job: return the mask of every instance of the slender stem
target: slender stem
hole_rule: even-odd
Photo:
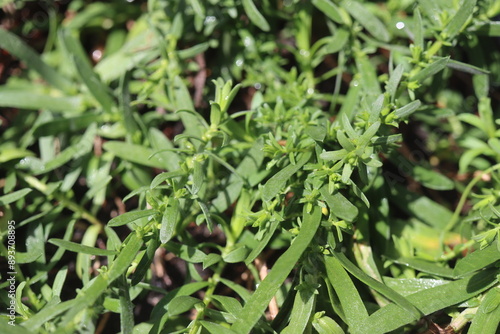
[[[426,53],[426,57],[427,59],[431,59],[441,48],[443,46],[443,42],[440,40],[436,40],[433,45],[428,49]]]
[[[56,200],[72,211],[76,213],[82,218],[86,220],[92,224],[102,227],[105,225],[91,213],[80,205],[65,197],[63,194],[55,192],[52,194]],[[28,183],[30,186],[46,195],[49,195],[48,189],[49,187],[47,185],[36,178],[23,173],[20,173],[26,183]]]
[[[474,186],[482,179],[483,175],[491,173],[496,170],[500,169],[500,164],[496,164],[475,176],[472,181],[468,184],[463,193],[451,219],[450,220],[443,231],[443,234],[452,230],[455,226],[458,221],[460,213],[464,206],[468,196]]]
[[[225,262],[221,261],[218,265],[211,279],[210,280],[210,284],[206,291],[203,300],[206,308],[210,303],[212,299],[211,297],[214,293],[217,286],[220,281],[221,274],[225,268],[226,264]],[[203,319],[204,315],[203,311],[198,312],[194,321],[193,322],[193,327],[190,329],[189,334],[195,334],[199,332],[201,328],[201,324],[197,321]]]

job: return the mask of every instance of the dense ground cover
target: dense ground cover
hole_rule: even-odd
[[[498,282],[500,195],[499,85],[500,81],[500,25],[494,19],[500,12],[498,0],[379,1],[343,0],[286,1],[219,0],[83,1],[3,1],[0,32],[0,129],[0,200],[1,304],[0,333],[185,333],[496,333],[500,317]]]

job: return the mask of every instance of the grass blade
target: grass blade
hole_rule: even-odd
[[[360,2],[348,0],[341,3],[342,7],[362,25],[370,34],[384,42],[388,42],[390,38],[390,35],[384,24],[373,14],[369,11]]]
[[[19,190],[12,193],[1,196],[0,197],[0,205],[3,206],[14,202],[24,197],[33,190],[29,188],[25,188],[20,190]]]
[[[305,333],[308,324],[315,305],[316,300],[315,295],[317,291],[314,285],[310,283],[304,282],[301,285],[299,290],[295,297],[295,298],[290,318],[290,324],[280,333],[285,334]]]
[[[362,333],[362,328],[359,327],[361,323],[368,318],[368,313],[365,307],[357,289],[351,279],[338,259],[330,255],[325,255],[323,259],[324,259],[327,277],[330,283],[333,287],[338,296],[348,324],[353,333]]]
[[[107,141],[103,146],[105,150],[110,152],[122,159],[136,163],[145,166],[159,168],[168,168],[167,163],[162,160],[158,155],[155,155],[153,150],[145,146],[128,143],[117,141]]]
[[[179,199],[171,198],[167,207],[163,215],[160,230],[160,239],[161,243],[167,243],[174,235],[177,222],[178,218],[179,208]]]
[[[26,63],[27,66],[40,74],[44,80],[45,80],[54,87],[66,92],[72,91],[72,83],[66,78],[60,75],[61,74],[51,67],[47,65],[35,51],[17,36],[2,28],[0,28],[0,47],[6,50],[13,55]]]
[[[457,12],[456,13],[442,32],[445,37],[450,39],[454,37],[459,33],[466,22],[472,14],[477,1],[478,0],[465,0],[461,2],[461,3]]]
[[[255,5],[252,0],[242,0],[242,2],[245,12],[248,16],[250,20],[253,23],[262,30],[266,32],[270,30],[270,28],[269,24],[261,13],[260,13]]]
[[[355,265],[342,253],[337,252],[333,252],[334,257],[338,259],[344,268],[350,273],[362,282],[392,301],[395,302],[398,307],[405,311],[404,313],[416,320],[420,318],[420,313],[418,309],[416,309],[414,305],[405,298],[384,284],[380,282],[369,276],[360,269]]]
[[[339,13],[339,9],[336,4],[335,4],[329,0],[312,0],[312,4],[319,10],[329,18],[333,21],[339,24],[342,24],[343,22],[341,15]]]
[[[498,288],[493,288],[486,294],[473,319],[470,327],[467,333],[470,334],[493,334],[497,333],[497,329],[500,321],[500,293]]]
[[[243,334],[249,333],[262,315],[272,297],[274,296],[297,262],[302,254],[308,246],[313,238],[320,223],[322,214],[320,208],[316,206],[311,213],[307,213],[304,207],[303,215],[304,219],[299,234],[284,254],[277,260],[269,274],[261,283],[250,299],[245,305],[241,313],[244,317],[240,316],[231,328],[235,332]]]
[[[396,96],[396,92],[401,79],[404,72],[404,68],[402,64],[399,64],[392,72],[389,80],[386,87],[387,91],[391,97],[391,101],[393,102]]]
[[[132,222],[141,218],[142,218],[154,215],[156,212],[156,210],[150,209],[151,210],[146,210],[129,212],[125,213],[114,218],[109,221],[108,226],[112,227],[121,226]]]
[[[0,107],[8,107],[33,110],[45,109],[53,111],[65,112],[76,111],[80,111],[83,106],[81,97],[55,97],[47,94],[43,94],[22,90],[1,89],[0,92]]]
[[[114,255],[118,253],[117,251],[102,249],[97,248],[79,244],[61,239],[54,238],[48,240],[48,242],[65,249],[73,252],[99,256],[103,256]]]
[[[85,84],[92,95],[106,112],[110,113],[116,104],[108,90],[107,86],[103,84],[98,76],[94,71],[79,41],[72,35],[72,31],[65,30],[60,32],[62,41],[66,50],[69,54],[74,66],[82,81]]]
[[[413,113],[421,106],[421,102],[418,100],[416,100],[412,102],[400,108],[399,108],[394,111],[394,115],[399,118],[406,118]]]
[[[406,298],[425,315],[427,315],[449,306],[457,304],[475,296],[497,283],[495,270],[485,270],[478,273],[453,282],[424,290],[406,297]],[[415,320],[414,316],[403,310],[399,305],[394,304],[390,304],[375,312],[361,325],[364,329],[366,333],[380,334],[390,332]]]
[[[495,244],[493,244],[481,250],[477,250],[472,253],[468,254],[466,257],[459,260],[453,271],[453,275],[456,277],[462,277],[471,273],[482,269],[487,267],[491,265],[500,259],[500,252]]]
[[[448,63],[450,58],[448,57],[443,57],[445,58],[440,58],[426,67],[421,71],[415,75],[411,78],[410,77],[410,81],[416,81],[420,82],[436,74],[442,70],[446,67]]]

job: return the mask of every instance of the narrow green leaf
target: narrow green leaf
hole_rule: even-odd
[[[495,287],[488,291],[485,296],[480,305],[472,321],[472,323],[467,333],[470,334],[493,334],[497,333],[497,329],[499,325],[500,321],[500,293],[499,289]]]
[[[9,324],[9,319],[8,321],[6,316],[0,320],[0,332],[4,334],[31,334],[35,333],[27,329],[22,325],[15,323],[15,325],[13,325]]]
[[[457,263],[453,271],[454,277],[462,277],[469,274],[474,272],[485,268],[491,265],[500,259],[500,252],[495,245],[491,245],[481,250],[477,250],[469,254],[464,258],[460,259]]]
[[[164,248],[173,253],[180,258],[188,262],[193,263],[203,263],[207,256],[204,252],[195,247],[177,243],[171,241],[164,245],[163,246]]]
[[[450,306],[455,305],[476,296],[497,283],[496,276],[496,270],[484,270],[472,275],[468,276],[462,279],[424,290],[406,297],[411,303],[425,315],[427,315]],[[361,325],[366,333],[380,334],[390,332],[400,327],[415,321],[415,317],[402,309],[398,304],[391,304],[383,307],[369,316]]]
[[[149,269],[154,258],[155,253],[157,249],[160,245],[160,241],[157,238],[155,234],[154,236],[148,243],[146,249],[132,277],[131,284],[133,286],[137,285],[143,278],[146,274]]]
[[[4,49],[16,57],[25,62],[27,66],[40,74],[44,80],[53,86],[65,92],[72,90],[73,84],[54,69],[46,64],[34,50],[18,37],[12,33],[0,27],[0,48]]]
[[[198,16],[201,18],[205,18],[205,9],[200,1],[201,0],[188,0],[188,1],[192,7],[197,16]]]
[[[223,310],[230,313],[234,315],[238,315],[242,309],[243,308],[240,302],[236,299],[231,297],[218,295],[214,295],[213,294],[212,299],[220,303],[222,307]]]
[[[326,272],[329,282],[333,287],[340,301],[348,326],[355,332],[360,332],[360,324],[368,318],[368,313],[360,296],[358,290],[338,259],[330,255],[323,256]]]
[[[208,286],[208,282],[204,282],[197,282],[189,283],[185,284],[180,287],[168,292],[160,301],[156,304],[151,313],[151,319],[156,320],[160,319],[167,311],[167,307],[172,299],[178,296],[183,296],[190,295]]]
[[[22,90],[2,89],[0,92],[0,107],[10,107],[24,109],[31,109],[36,110],[45,109],[53,111],[66,112],[75,111],[79,111],[83,108],[82,98],[78,96],[74,97],[58,97],[34,92],[30,92]]]
[[[399,118],[405,118],[407,117],[416,111],[421,105],[421,104],[420,100],[416,100],[412,102],[400,108],[399,108],[394,111],[394,115]]]
[[[19,190],[12,193],[1,196],[0,197],[0,206],[4,206],[8,204],[12,203],[24,197],[33,190],[29,188],[25,188],[20,190]]]
[[[224,323],[228,324],[228,326],[236,321],[236,316],[233,315],[227,312],[215,310],[210,308],[204,310],[204,315],[209,319],[213,321],[215,321],[219,324],[224,324]]]
[[[219,263],[222,259],[222,258],[219,254],[211,253],[209,255],[208,253],[206,257],[203,261],[203,270],[204,270],[215,264]]]
[[[169,150],[174,149],[174,147],[170,140],[166,137],[164,133],[154,127],[149,130],[149,137],[152,147],[155,152],[155,156],[158,156],[159,160],[161,160],[163,164],[165,169],[169,171],[173,171],[179,169],[179,166],[181,159],[177,153]]]
[[[455,276],[452,269],[446,267],[438,266],[436,263],[416,258],[401,257],[393,260],[397,263],[404,265],[415,269],[422,272],[438,276],[448,278],[455,278]]]
[[[188,296],[178,296],[174,298],[173,298],[167,306],[169,316],[173,316],[181,314],[188,311],[193,308],[196,304],[203,303],[200,299]]]
[[[378,121],[374,123],[359,137],[358,142],[358,147],[360,146],[365,147],[371,140],[377,132],[381,124],[380,121]]]
[[[203,202],[198,200],[195,202],[199,205],[208,228],[210,232],[212,232],[214,227],[214,223],[211,217],[211,215],[207,205]]]
[[[46,323],[49,323],[50,320],[56,317],[62,313],[73,307],[78,303],[78,299],[70,299],[72,300],[65,301],[58,304],[52,305],[45,307],[36,314],[31,317],[22,323],[22,326],[14,326],[16,327],[8,326],[16,329],[15,333],[12,334],[17,334],[17,327],[24,328],[30,331],[31,334],[36,330],[38,332],[41,327]]]
[[[89,91],[106,112],[111,112],[113,107],[116,105],[109,91],[107,86],[103,84],[98,76],[94,71],[80,43],[70,30],[60,30],[61,40],[64,44],[64,46],[69,54],[74,66],[82,81],[87,87]]]
[[[392,72],[386,87],[387,91],[391,98],[392,103],[396,97],[396,92],[401,79],[404,72],[404,68],[403,64],[399,64]]]
[[[335,162],[343,159],[347,156],[347,150],[343,149],[335,151],[322,152],[320,155],[320,158],[324,160],[331,161]]]
[[[489,138],[488,141],[488,145],[498,154],[500,154],[500,140],[497,138]]]
[[[478,75],[486,75],[490,73],[489,71],[483,69],[476,66],[451,59],[447,62],[447,67],[454,69],[459,70],[463,72]]]
[[[204,172],[203,170],[203,166],[202,162],[196,160],[194,161],[193,162],[193,180],[192,189],[193,195],[197,194],[198,192],[201,188],[204,182],[205,178]]]
[[[202,320],[200,322],[202,325],[209,333],[214,334],[235,334],[236,332],[226,327],[216,323]]]
[[[302,254],[308,246],[316,233],[321,220],[321,209],[316,206],[311,213],[307,213],[306,209],[304,208],[302,225],[299,234],[293,241],[291,245],[281,257],[276,262],[267,277],[262,281],[257,289],[245,305],[241,313],[245,315],[244,317],[239,317],[231,328],[235,332],[243,334],[249,333],[262,315],[272,297],[274,296],[289,274]]]
[[[131,300],[130,291],[130,287],[128,283],[125,275],[121,275],[123,276],[118,280],[118,284],[120,291],[119,295],[120,309],[120,328],[122,334],[132,334],[134,329],[134,305]]]
[[[140,145],[133,144],[117,141],[107,141],[103,146],[105,150],[110,152],[120,158],[124,160],[129,161],[145,166],[159,168],[166,168],[166,163],[159,156],[155,155],[153,150],[147,147]]]
[[[181,78],[179,76],[175,76],[173,83],[173,91],[175,102],[175,106],[177,110],[186,110],[194,112],[194,107],[191,96],[188,89]],[[200,120],[195,115],[190,113],[183,112],[179,114],[185,128],[184,134],[199,137],[201,137],[201,129]]]
[[[135,211],[125,213],[116,217],[112,219],[108,222],[108,226],[112,227],[121,226],[132,222],[142,218],[151,216],[157,213],[157,211],[152,209],[147,210]]]
[[[411,317],[415,320],[420,318],[420,311],[411,303],[407,299],[403,297],[399,294],[382,283],[369,276],[360,269],[355,265],[342,253],[337,252],[333,252],[334,257],[338,259],[344,268],[350,273],[362,282],[392,301],[402,309],[405,310],[405,314]]]
[[[284,334],[288,334],[305,333],[308,324],[316,301],[315,294],[317,291],[313,284],[311,287],[307,282],[303,282],[299,287],[299,292],[295,295],[295,299],[290,317],[290,322],[288,326],[280,333]]]
[[[91,3],[84,7],[70,20],[64,24],[66,28],[78,30],[85,28],[94,18],[99,17],[106,17],[106,15],[117,15],[114,13],[114,9],[111,3],[95,2],[96,3]]]
[[[340,145],[348,152],[354,151],[355,150],[355,146],[354,145],[346,136],[342,130],[337,130],[337,139]]]
[[[346,115],[348,119],[353,119],[355,112],[360,100],[361,88],[360,82],[355,79],[350,82],[349,89],[341,106],[338,117],[343,117],[343,115]],[[360,72],[363,73],[365,72]]]
[[[100,249],[98,248],[87,246],[80,244],[68,241],[61,239],[53,238],[48,240],[48,242],[60,247],[73,252],[99,256],[105,256],[118,254],[118,252],[113,250]]]
[[[260,13],[252,0],[242,0],[242,2],[245,12],[248,16],[250,20],[255,25],[262,30],[266,32],[270,30],[270,28],[269,24],[261,13]]]
[[[339,9],[337,5],[329,0],[312,0],[312,4],[319,10],[329,18],[333,21],[339,24],[343,24],[343,21],[341,16],[339,13]]]
[[[185,171],[181,170],[174,170],[176,171],[168,172],[164,172],[159,174],[154,178],[152,182],[151,181],[150,189],[154,189],[166,180],[173,178],[184,176],[188,175]]]
[[[330,194],[328,190],[328,185],[324,185],[320,190],[321,195],[334,215],[342,219],[349,221],[353,221],[358,215],[358,208],[351,203],[348,199],[339,192],[335,192],[334,194]]]
[[[131,233],[125,242],[127,244],[121,249],[119,254],[110,266],[110,268],[107,274],[108,285],[109,284],[116,279],[128,269],[132,265],[133,261],[137,255],[137,252],[141,249],[143,242],[142,238],[136,233]],[[95,300],[100,296],[89,293],[89,297]],[[97,290],[97,288],[92,290]]]
[[[323,125],[319,125],[315,126],[310,125],[305,128],[305,133],[309,136],[316,141],[322,142],[326,136],[327,132],[327,128]]]
[[[444,69],[447,65],[449,61],[450,57],[443,57],[445,58],[440,58],[430,64],[418,73],[412,77],[409,81],[414,81],[421,82],[428,78],[432,77],[433,76]]]
[[[180,59],[186,59],[191,58],[206,51],[209,47],[209,42],[205,42],[196,45],[189,48],[177,51],[177,53]]]
[[[438,13],[442,10],[441,8],[436,1],[428,0],[419,0],[419,8],[421,8],[423,13],[427,18],[431,20],[431,23],[436,25],[437,26],[441,25],[442,24],[440,20],[439,15]]]
[[[237,284],[232,281],[222,278],[221,277],[221,282],[238,294],[242,299],[245,303],[250,299],[251,295],[251,293],[243,287],[242,286]]]
[[[33,135],[37,137],[48,136],[55,136],[65,132],[75,132],[84,129],[88,128],[92,123],[98,123],[108,121],[108,116],[100,115],[92,111],[77,116],[59,117],[49,121],[42,123],[35,127]]]
[[[489,22],[481,22],[481,24],[475,29],[474,29],[478,35],[483,35],[491,37],[500,37],[500,22],[496,21],[491,21]]]
[[[60,154],[46,163],[43,167],[38,170],[32,171],[36,174],[41,174],[46,173],[62,166],[71,160],[76,159],[90,152],[93,148],[94,140],[97,130],[97,126],[94,122],[93,124],[89,126],[79,141],[63,150]]]
[[[361,3],[356,1],[348,0],[341,2],[342,7],[364,27],[371,35],[380,40],[387,43],[390,39],[390,35],[384,24]]]
[[[460,5],[457,12],[450,21],[445,28],[442,33],[446,38],[451,39],[457,35],[461,30],[464,25],[472,14],[477,1],[478,0],[463,0]]]
[[[356,65],[359,73],[363,73],[363,75],[359,77],[361,87],[366,95],[366,102],[370,105],[380,96],[381,92],[380,84],[378,78],[376,71],[376,67],[374,65],[366,55],[361,55],[356,58]],[[356,3],[361,6],[359,3],[355,2]]]
[[[440,279],[418,278],[400,278],[384,277],[384,283],[391,288],[402,295],[407,296],[421,291],[427,289],[449,283],[449,281]]]
[[[413,175],[416,180],[426,187],[431,189],[438,190],[450,190],[454,189],[454,182],[450,179],[444,175],[430,169],[425,168],[420,166],[413,166]]]
[[[28,157],[33,157],[35,154],[31,151],[14,147],[0,147],[0,163],[4,163],[13,160],[17,160]],[[5,192],[10,192],[15,184],[15,183],[11,181],[7,183],[4,189]],[[12,180],[12,178],[15,178],[15,174],[11,172],[7,180]]]
[[[177,223],[179,211],[179,200],[174,198],[170,198],[167,206],[162,217],[161,225],[160,230],[160,239],[161,243],[166,243],[173,237]]]
[[[265,201],[269,201],[277,195],[282,189],[287,182],[295,173],[299,171],[302,166],[307,163],[312,155],[312,152],[304,152],[301,156],[295,165],[290,164],[277,173],[267,181],[263,188],[262,193],[262,199]]]
[[[319,318],[314,317],[312,324],[314,328],[318,333],[319,334],[345,334],[344,330],[340,327],[340,325],[331,318],[327,316],[323,316]]]
[[[415,46],[420,48],[422,51],[424,48],[424,29],[422,21],[422,17],[418,6],[414,11],[414,18],[415,22],[414,27],[414,40]]]
[[[61,292],[68,273],[68,269],[65,265],[65,267],[61,268],[56,275],[52,287],[52,296],[61,296]]]
[[[222,255],[223,260],[227,263],[235,263],[243,261],[246,259],[249,252],[248,248],[245,247],[247,246],[242,245],[238,245],[237,247],[228,253]]]
[[[138,28],[143,31],[134,31],[136,27],[144,27],[144,24],[137,24],[129,34],[127,42],[116,52],[103,58],[94,68],[95,72],[101,77],[104,82],[109,82],[119,78],[138,64],[158,58],[158,52],[156,46],[160,44],[157,35],[153,29]]]

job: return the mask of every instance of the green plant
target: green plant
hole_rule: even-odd
[[[0,321],[1,332],[52,333],[95,332],[109,311],[120,316],[120,332],[169,333],[347,333],[405,333],[438,326],[470,333],[495,333],[500,319],[497,268],[500,253],[498,244],[500,143],[497,125],[498,99],[493,90],[498,84],[500,52],[492,46],[500,32],[494,18],[500,9],[496,1],[388,1],[383,3],[326,0],[269,2],[237,1],[154,1],[138,4],[71,1],[67,9],[75,17],[61,22],[55,11],[47,35],[51,46],[40,55],[12,32],[0,28],[0,47],[27,65],[28,70],[14,76],[0,89],[0,104],[5,109],[0,158],[3,181],[1,236],[7,241],[10,221],[16,224],[16,328],[8,324],[8,315]],[[159,248],[182,260],[182,279],[169,290],[153,285]],[[94,67],[82,43],[90,33],[99,34],[105,42],[103,56]],[[148,293],[163,296],[144,320],[134,313],[134,304],[145,305]],[[8,305],[10,296],[4,291],[0,297]],[[2,254],[8,257],[8,249],[2,244]]]

